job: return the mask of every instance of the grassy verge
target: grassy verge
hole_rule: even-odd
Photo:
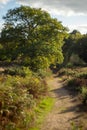
[[[51,110],[53,106],[54,102],[54,99],[50,97],[47,97],[42,100],[41,101],[39,105],[35,108],[35,112],[37,116],[36,118],[36,122],[34,127],[28,129],[31,130],[40,130],[42,124],[46,116]]]

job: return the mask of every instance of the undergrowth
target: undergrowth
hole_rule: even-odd
[[[43,120],[41,116],[49,110],[51,105],[52,99],[48,98],[44,98],[47,96],[48,88],[45,78],[40,77],[39,74],[33,72],[27,68],[24,67],[20,68],[13,68],[15,67],[7,69],[0,75],[0,130],[28,130],[28,129],[36,124],[39,124],[39,121]],[[43,114],[39,116],[39,113]],[[38,119],[38,120],[35,119],[39,118]],[[37,116],[38,114],[38,118]],[[39,111],[41,112],[38,112]]]
[[[70,90],[77,94],[77,97],[78,95],[80,100],[85,106],[87,103],[87,67],[81,67],[73,68],[75,67],[71,68],[64,68],[60,70],[59,69],[58,75],[62,77],[65,76],[66,76],[67,84],[66,85],[68,88]]]

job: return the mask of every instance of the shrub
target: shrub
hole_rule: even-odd
[[[17,130],[21,128],[21,130],[23,129],[27,130],[32,123],[32,119],[34,123],[34,114],[33,109],[36,105],[37,103],[37,99],[39,99],[46,94],[47,90],[47,85],[44,79],[42,79],[36,74],[31,73],[25,77],[18,76],[14,76],[6,75],[1,76],[0,81],[1,81],[0,84],[0,129],[9,130]]]
[[[19,85],[25,88],[27,88],[29,94],[33,95],[34,98],[38,98],[42,95],[44,95],[47,91],[47,85],[45,80],[43,79],[39,79],[41,78],[33,76],[29,78],[28,76],[26,79],[22,79]]]
[[[29,109],[30,103],[31,105],[32,96],[28,94],[27,89],[23,89],[17,86],[13,87],[11,86],[7,86],[5,85],[4,87],[4,84],[0,84],[0,126],[5,129],[6,128],[10,125],[13,127],[14,125],[14,128],[16,124],[16,126],[19,125],[17,126],[21,125],[19,121],[20,120],[22,119],[23,121],[26,114],[26,111],[25,111],[28,107]]]
[[[52,75],[52,71],[50,69],[46,70],[39,69],[37,72],[38,76],[40,76],[42,78],[50,77]]]
[[[87,80],[85,79],[75,78],[77,79],[72,79],[68,81],[67,85],[69,89],[74,91],[74,94],[76,91],[76,95],[78,92],[79,96],[80,100],[81,99],[83,104],[87,104]]]
[[[59,72],[59,76],[65,76],[63,75],[70,76],[75,76],[76,73],[77,72],[72,69],[68,68],[63,68],[65,69],[61,69]]]
[[[29,69],[28,67],[10,67],[12,68],[5,69],[4,73],[7,74],[11,75],[12,76],[17,76],[18,75],[24,77],[28,75],[32,75],[32,73]]]
[[[78,78],[82,78],[87,79],[87,73],[86,72],[82,72],[77,75]]]
[[[76,78],[75,81],[75,85],[78,87],[80,87],[84,85],[87,85],[87,79],[81,78],[83,79],[79,78]]]
[[[81,86],[86,85],[87,85],[87,79],[74,78],[68,81],[68,86],[77,88],[81,88]]]
[[[77,84],[76,79],[72,79],[68,81],[67,85],[69,90],[73,90],[71,91],[78,92],[79,90],[79,88]]]
[[[82,85],[81,90],[82,102],[83,104],[87,104],[87,86],[83,86]]]

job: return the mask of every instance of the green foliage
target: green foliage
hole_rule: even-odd
[[[28,94],[27,89],[22,89],[21,87],[15,86],[14,87],[6,85],[6,83],[4,86],[4,83],[0,85],[0,123],[1,121],[0,126],[5,129],[9,127],[9,129],[13,127],[14,129],[19,126],[16,126],[19,125],[21,125],[19,121],[20,119],[20,121],[24,119],[24,115],[26,114],[25,111],[26,108],[28,108],[26,107],[30,105],[30,101],[32,100],[32,96]],[[17,125],[15,124],[17,123]]]
[[[69,60],[66,65],[67,68],[72,68],[78,66],[76,67],[81,67],[82,66],[83,67],[87,64],[77,55],[79,54],[75,54],[73,52],[69,58]]]
[[[17,60],[25,65],[29,65],[33,70],[42,69],[47,69],[50,65],[51,64],[61,63],[63,60],[62,48],[63,44],[63,40],[66,36],[67,29],[56,19],[51,18],[51,17],[47,12],[40,9],[31,8],[28,6],[23,6],[10,10],[9,10],[4,18],[5,20],[4,28],[2,30],[1,34],[1,38],[0,40],[3,47],[3,50],[4,54],[6,57],[2,59],[9,59],[10,61]]]
[[[39,76],[44,79],[44,78],[49,77],[53,76],[52,75],[52,71],[49,69],[46,70],[40,69],[37,71],[38,76]]]
[[[67,39],[65,39],[65,43],[63,47],[64,61],[63,65],[67,65],[70,61],[70,56],[71,58],[72,54],[78,54],[77,51],[78,50],[76,46],[79,45],[77,43],[80,38],[82,38],[82,36],[80,32],[76,30],[73,30],[69,35]]]
[[[48,112],[50,112],[52,108],[54,103],[54,99],[49,97],[44,98],[42,101],[41,101],[37,107],[35,107],[35,112],[37,116],[36,117],[36,121],[35,125],[31,128],[28,130],[40,130],[40,127],[45,118],[45,116],[46,116]]]
[[[41,98],[42,96],[46,95],[47,91],[47,85],[44,79],[43,81],[38,75],[33,74],[29,69],[24,67],[23,70],[25,73],[26,71],[26,76],[20,74],[18,69],[16,72],[14,77],[13,72],[14,69],[8,72],[13,76],[7,75],[0,76],[0,128],[6,130],[28,130],[29,127],[33,125],[32,123],[32,119],[34,124],[35,113],[33,109],[34,109]],[[15,75],[17,74],[18,76]],[[21,71],[21,68],[20,69]]]
[[[79,67],[77,68],[63,68],[58,72],[59,74],[59,76],[65,76],[65,80],[67,80],[66,84],[65,85],[66,87],[76,95],[78,95],[79,98],[81,102],[85,105],[87,104],[87,67],[82,67],[84,68]]]
[[[66,69],[68,68],[64,68],[60,69],[60,71],[58,73],[59,76],[65,76],[63,75],[70,76],[75,76],[76,73],[77,72],[70,68]]]
[[[47,91],[47,85],[46,83],[45,80],[43,80],[36,77],[31,77],[30,79],[28,78],[28,80],[27,81],[26,80],[21,83],[22,85],[24,84],[24,87],[26,87],[30,95],[30,94],[33,95],[34,98],[39,98],[42,95],[46,94]],[[23,82],[25,82],[23,83]]]
[[[76,47],[77,48],[77,52],[80,58],[84,60],[82,61],[85,61],[87,64],[87,33],[86,35],[82,35],[84,36],[78,40],[78,43]]]
[[[31,76],[32,74],[32,73],[29,69],[28,67],[20,67],[16,66],[18,67],[11,67],[7,69],[5,69],[4,73],[7,74],[11,75],[12,76],[17,76],[18,75],[23,77],[27,76]]]
[[[76,77],[80,78],[87,79],[87,72],[82,72],[76,75],[78,76]]]
[[[82,95],[85,96],[87,96],[87,87],[85,86],[83,86],[81,92],[82,90]]]
[[[85,106],[87,103],[87,86],[82,86],[81,89],[81,91],[82,101]]]
[[[83,125],[81,121],[79,124],[74,123],[76,122],[71,122],[71,130],[83,130]]]
[[[76,30],[75,30],[71,33],[70,33],[68,38],[66,40],[65,38],[65,43],[63,47],[64,61],[63,65],[68,65],[66,64],[70,63],[70,59],[73,55],[74,57],[74,64],[71,65],[77,65],[77,66],[81,65],[85,65],[85,64],[87,61],[87,34],[84,35],[80,34],[81,33]],[[75,57],[76,56],[78,57]]]

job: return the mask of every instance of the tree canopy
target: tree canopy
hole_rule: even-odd
[[[87,63],[87,34],[82,34],[77,30],[73,30],[70,34],[69,32],[69,36],[66,40],[65,38],[65,43],[63,47],[64,60],[63,65],[67,65],[70,61],[70,57],[74,54],[75,55],[77,55],[80,60],[80,63],[82,59],[83,63]]]
[[[65,39],[65,43],[63,47],[64,61],[64,65],[66,65],[69,61],[72,54],[78,54],[78,48],[79,44],[78,46],[78,41],[81,37],[82,39],[82,35],[78,30],[74,30],[70,33],[69,34],[69,35],[67,39]]]
[[[87,63],[87,34],[84,35],[79,39],[76,47],[77,53],[81,59]]]
[[[47,12],[40,9],[30,8],[32,7],[26,6],[22,6],[17,8],[9,10],[6,15],[6,16],[3,17],[5,21],[3,31],[2,29],[1,36],[1,40],[0,40],[3,46],[4,51],[3,51],[6,55],[5,59],[7,58],[11,60],[19,59],[23,61],[27,61],[28,62],[30,66],[38,68],[43,67],[41,68],[48,67],[51,63],[55,64],[56,62],[61,63],[63,60],[62,48],[63,44],[63,40],[66,36],[67,29],[56,19],[52,18],[51,17]]]

